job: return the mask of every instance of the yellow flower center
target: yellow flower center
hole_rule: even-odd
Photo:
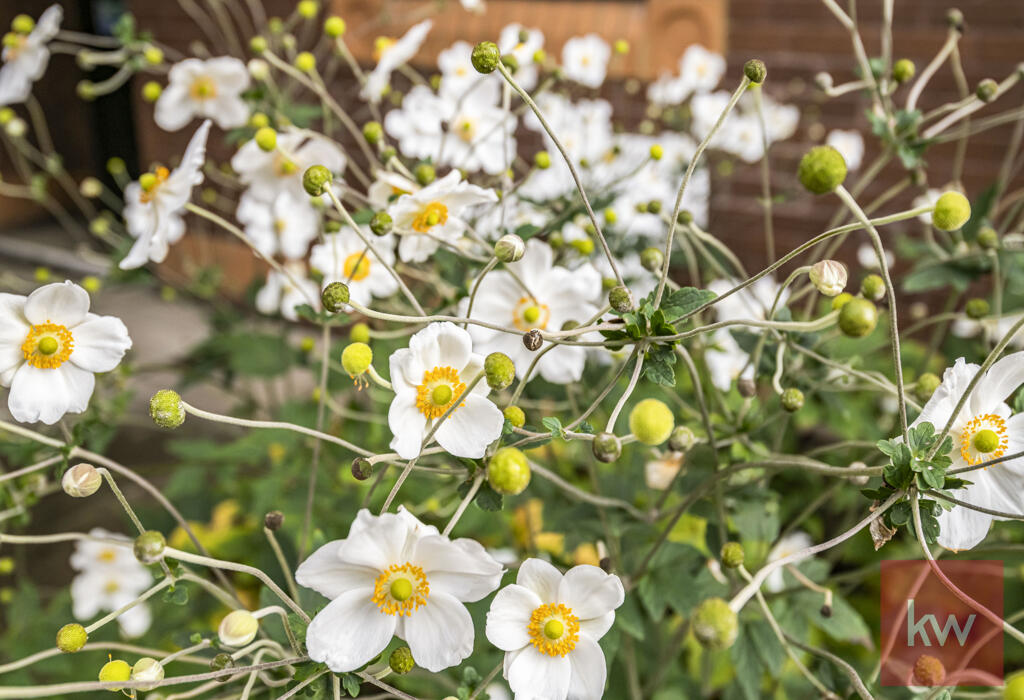
[[[517,329],[525,332],[536,328],[542,330],[546,328],[550,318],[550,311],[548,305],[537,302],[535,298],[523,296],[517,303],[513,312],[513,323]]]
[[[351,281],[360,281],[364,279],[368,276],[370,269],[370,261],[365,252],[353,253],[346,257],[343,267],[344,276]]]
[[[421,568],[407,562],[400,565],[392,565],[377,578],[372,601],[377,604],[381,612],[390,615],[408,616],[420,606],[424,604],[429,596],[429,584]]]
[[[44,323],[31,326],[28,334],[21,347],[24,358],[31,366],[42,369],[54,369],[61,366],[70,356],[74,347],[73,335],[65,326],[52,323],[48,320]]]
[[[414,220],[412,226],[414,230],[420,233],[426,233],[435,225],[442,225],[446,223],[448,219],[448,209],[445,204],[435,201],[428,204],[419,214]]]
[[[578,640],[580,626],[579,621],[570,608],[562,604],[545,604],[535,609],[531,615],[527,628],[531,643],[539,652],[552,656],[559,656],[563,657],[574,649]]]
[[[476,131],[475,125],[471,119],[463,119],[458,125],[457,131],[460,139],[466,143],[470,143],[474,140]]]
[[[143,174],[139,179],[139,183],[142,190],[139,197],[141,203],[146,203],[152,201],[161,185],[166,181],[169,176],[170,172],[166,167],[158,166],[153,172]]]
[[[3,36],[3,45],[7,50],[7,54],[5,62],[10,62],[16,60],[27,42],[28,36],[12,32],[10,32]]]
[[[106,582],[104,586],[104,591],[108,594],[112,594],[118,591],[120,587],[119,583],[115,580],[111,579]]]
[[[200,76],[193,81],[190,87],[190,96],[196,100],[204,100],[216,97],[217,93],[217,87],[213,79],[208,76]]]
[[[1005,454],[1008,447],[1008,438],[1006,425],[1004,419],[994,414],[983,414],[974,417],[965,427],[961,434],[961,456],[968,465],[973,466],[989,460],[998,458]]]
[[[396,39],[391,37],[381,36],[375,39],[373,54],[374,60],[379,62],[385,53],[393,46],[397,43]]]
[[[458,372],[449,366],[439,366],[424,372],[423,381],[417,388],[417,395],[416,408],[429,419],[439,418],[447,411],[456,397],[461,395],[466,390],[466,384],[461,381]]]
[[[109,563],[115,560],[117,555],[114,550],[108,548],[100,551],[97,557],[101,562]]]
[[[275,173],[278,177],[283,177],[295,174],[299,168],[298,164],[293,161],[282,154],[278,153],[275,157],[272,168]]]

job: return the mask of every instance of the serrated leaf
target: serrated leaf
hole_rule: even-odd
[[[718,296],[713,291],[688,287],[683,287],[663,297],[660,308],[668,322],[673,322],[697,309]]]

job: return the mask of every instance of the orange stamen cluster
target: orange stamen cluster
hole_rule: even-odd
[[[1008,438],[1006,424],[1003,418],[994,414],[983,414],[974,417],[965,427],[961,434],[961,456],[971,467],[976,465],[1003,456],[1008,448]],[[999,443],[995,450],[987,453],[980,453],[972,449],[974,436],[982,430],[992,430],[999,438]]]
[[[368,255],[364,252],[356,252],[347,256],[344,262],[344,276],[351,281],[360,281],[366,278],[370,271],[370,261]]]
[[[417,215],[412,224],[412,228],[419,233],[427,233],[433,226],[446,224],[448,217],[448,209],[446,205],[437,201],[430,203]]]
[[[430,590],[429,584],[425,575],[421,568],[407,562],[400,565],[394,564],[380,574],[376,581],[372,600],[378,607],[382,613],[390,615],[409,616],[418,608],[426,603]],[[411,584],[411,593],[403,600],[396,599],[392,594],[392,586],[397,579],[404,579]]]
[[[416,408],[429,419],[438,418],[444,414],[452,404],[466,389],[466,384],[461,381],[457,370],[448,366],[440,366],[424,372],[423,381],[417,388]],[[451,390],[450,399],[442,405],[434,402],[434,389],[440,385],[447,385]]]
[[[30,366],[42,369],[54,369],[60,367],[70,356],[74,347],[73,335],[65,326],[52,323],[48,320],[44,323],[32,325],[21,348],[24,357]],[[49,339],[57,346],[53,352],[44,352],[40,345],[45,339]]]
[[[550,656],[556,656],[563,657],[574,649],[578,641],[580,625],[577,617],[573,614],[572,609],[562,604],[544,604],[534,610],[527,627],[531,643],[539,651]],[[561,635],[554,639],[550,638],[545,632],[545,628],[553,619],[561,625]]]

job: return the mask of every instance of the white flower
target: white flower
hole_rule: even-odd
[[[166,258],[170,244],[177,242],[185,234],[185,227],[181,212],[190,199],[192,189],[203,181],[204,177],[202,170],[205,160],[206,143],[211,124],[208,119],[199,128],[192,137],[178,167],[172,171],[160,166],[152,173],[148,173],[125,188],[125,206],[123,214],[129,234],[137,239],[126,256],[119,264],[120,269],[132,269],[140,267],[148,261],[161,262]]]
[[[577,162],[584,159],[595,162],[605,158],[613,147],[613,135],[611,122],[612,108],[610,103],[603,99],[571,101],[558,93],[543,92],[536,101],[552,129],[559,137],[570,156]],[[554,170],[556,164],[561,160],[554,144],[544,132],[545,147],[552,155],[552,166],[547,172]],[[524,119],[524,125],[536,131],[543,131],[540,123],[531,110]]]
[[[9,34],[13,39],[13,45],[6,45],[0,55],[4,64],[0,68],[0,106],[22,103],[28,99],[33,83],[42,77],[48,65],[50,54],[47,44],[58,33],[63,16],[63,9],[56,4],[49,7],[40,17],[32,31],[27,35]]]
[[[255,307],[262,313],[269,315],[279,313],[288,320],[294,321],[298,318],[296,307],[309,303],[315,310],[319,310],[319,291],[316,283],[308,279],[305,265],[297,261],[285,262],[284,267],[295,281],[272,268],[268,273],[266,284],[258,291],[255,300]]]
[[[836,149],[843,157],[849,170],[857,170],[862,163],[864,152],[864,141],[862,135],[857,130],[833,130],[827,135],[826,144]]]
[[[420,185],[416,182],[398,174],[377,169],[374,181],[367,190],[367,197],[371,206],[377,210],[386,209],[389,204],[400,195],[413,193],[421,189]]]
[[[378,37],[376,43],[375,56],[378,62],[372,72],[367,76],[367,80],[361,92],[361,97],[374,103],[379,102],[385,89],[388,85],[392,72],[410,60],[418,51],[432,26],[432,20],[425,20],[410,28],[401,38],[397,40],[387,37]]]
[[[480,171],[493,175],[501,174],[514,162],[516,150],[516,140],[513,135],[518,124],[515,115],[494,104],[496,89],[486,89],[482,87],[471,92],[458,102],[458,106],[446,121],[448,134],[443,144],[440,162],[471,172]]]
[[[566,78],[591,88],[599,88],[605,80],[608,62],[611,55],[611,49],[608,43],[598,35],[592,33],[584,36],[571,38],[564,44],[562,54],[562,65]]]
[[[441,51],[438,55],[438,68],[441,74],[440,92],[455,101],[468,94],[477,86],[484,83],[495,84],[496,80],[493,75],[489,76],[482,75],[475,70],[471,60],[473,48],[467,41],[457,41],[448,48]]]
[[[470,317],[518,331],[511,333],[498,331],[471,324],[469,331],[481,353],[502,352],[511,357],[521,378],[538,353],[528,350],[522,342],[522,334],[532,329],[557,331],[568,321],[584,322],[596,314],[598,309],[595,303],[601,292],[600,274],[590,265],[572,271],[553,264],[553,253],[548,245],[534,238],[526,242],[526,251],[522,259],[507,266],[522,282],[526,289],[506,270],[495,270],[480,281]],[[537,371],[546,381],[562,384],[580,381],[586,358],[586,346],[560,345],[541,356],[537,364]],[[468,303],[466,299],[460,308],[464,314]]]
[[[575,566],[563,575],[552,565],[539,559],[528,559],[519,569],[516,583],[501,589],[495,597],[487,615],[486,634],[489,641],[505,653],[503,674],[518,700],[541,698],[548,700],[599,700],[604,692],[607,670],[603,653],[598,643],[614,622],[615,610],[624,602],[624,590],[619,578],[591,565]]]
[[[390,379],[396,395],[389,408],[388,422],[394,436],[389,446],[404,459],[412,459],[420,453],[422,443],[436,419],[440,418],[483,370],[484,356],[473,352],[472,340],[468,332],[448,322],[431,324],[411,337],[408,348],[399,349],[390,356]],[[503,413],[485,396],[490,392],[486,381],[480,380],[436,430],[434,438],[442,448],[454,456],[475,459],[483,456],[487,446],[499,437],[504,423]]]
[[[443,130],[443,123],[450,118],[455,108],[454,101],[436,94],[428,87],[416,84],[404,97],[400,108],[389,111],[384,118],[384,126],[387,133],[397,140],[399,152],[408,157],[418,159],[436,158]]]
[[[249,190],[241,196],[236,214],[238,221],[243,224],[246,233],[255,248],[265,255],[271,257],[279,253],[290,259],[297,259],[306,256],[309,245],[318,235],[320,228],[320,219],[308,196],[299,198],[290,190],[282,190],[272,202],[268,203],[256,197]]]
[[[497,202],[497,197],[492,190],[481,188],[463,181],[459,172],[454,170],[447,175],[416,192],[400,196],[387,210],[393,221],[394,231],[400,235],[398,250],[399,258],[406,262],[423,262],[439,247],[441,242],[453,245],[461,238],[467,224],[459,217],[467,207],[487,202]]]
[[[718,321],[764,320],[778,293],[780,286],[770,277],[763,277],[747,287],[716,303],[714,307]],[[749,366],[747,353],[742,350],[726,327],[714,332],[712,339],[716,347],[707,348],[705,359],[712,377],[712,384],[723,391],[728,391],[733,380],[740,377],[747,378],[753,376],[753,367]],[[720,296],[738,285],[735,281],[715,280],[708,285],[708,289]],[[776,310],[783,308],[788,298],[788,290],[784,290]]]
[[[802,531],[794,531],[779,540],[769,553],[765,563],[771,563],[792,555],[811,546],[813,542],[809,534]],[[765,589],[771,592],[778,592],[783,590],[786,586],[784,574],[784,567],[778,567],[771,572],[765,580]]]
[[[1004,357],[995,363],[977,383],[960,412],[953,421],[950,432],[953,442],[951,469],[956,469],[975,465],[1024,450],[1024,414],[1011,415],[1011,408],[1004,402],[1024,381],[1024,353],[1018,352]],[[985,508],[1017,514],[1024,513],[1024,459],[1017,458],[1003,462],[986,469],[978,469],[963,475],[972,484],[951,494],[959,500]],[[944,372],[942,381],[912,425],[930,421],[937,431],[945,426],[969,383],[979,371],[979,367],[960,358]],[[954,550],[971,549],[984,539],[993,521],[1005,519],[960,506],[939,514],[939,545]]]
[[[1010,330],[1024,315],[1016,313],[997,317],[990,317],[978,320],[962,317],[953,321],[951,331],[954,336],[965,338],[974,337],[982,333],[986,339],[1002,339]],[[1018,349],[1024,349],[1024,334],[1017,333],[1010,341],[1010,345]]]
[[[474,227],[478,233],[490,240],[496,240],[506,233],[516,231],[520,226],[530,225],[541,227],[549,221],[548,216],[543,210],[519,197],[514,193],[508,193],[497,203],[488,203],[475,208],[481,212],[475,215]]]
[[[153,577],[149,570],[134,557],[132,550],[132,541],[127,537],[109,533],[103,529],[95,528],[88,533],[93,537],[124,542],[120,544],[90,540],[79,540],[70,559],[71,566],[79,572],[71,582],[72,612],[75,618],[81,621],[89,620],[101,612],[114,611],[133,601],[153,584]],[[117,617],[122,632],[128,637],[140,637],[150,626],[151,616],[147,603],[140,603]]]
[[[647,89],[647,99],[655,105],[664,106],[677,105],[682,103],[690,93],[692,87],[684,78],[665,71],[660,75],[658,79],[650,84]]]
[[[240,181],[247,186],[253,196],[267,202],[272,202],[282,190],[287,189],[297,198],[309,198],[301,181],[306,169],[314,165],[322,165],[335,174],[339,174],[345,169],[346,159],[344,154],[335,143],[324,137],[307,132],[293,131],[286,133],[279,133],[277,137],[277,149],[266,153],[252,140],[245,143],[232,158],[231,167],[238,173]]]
[[[176,64],[170,69],[168,86],[164,89],[155,105],[154,118],[158,126],[167,131],[175,131],[184,127],[195,117],[211,119],[223,130],[245,126],[249,117],[249,109],[240,95],[250,86],[250,76],[245,64],[239,59],[228,56],[206,59],[188,58]]]
[[[712,90],[716,87],[724,74],[726,69],[726,62],[724,56],[708,50],[699,44],[692,44],[685,51],[679,62],[680,77],[689,88],[688,92],[702,93]]]
[[[322,273],[324,285],[334,282],[342,282],[348,286],[351,300],[369,307],[372,297],[386,298],[398,291],[398,283],[386,267],[395,264],[393,237],[389,235],[381,238],[374,237],[367,226],[362,228],[364,236],[373,246],[372,253],[361,238],[348,226],[343,226],[337,233],[325,235],[325,242],[314,246],[310,258],[310,265]]]
[[[124,324],[114,316],[100,316],[89,312],[90,298],[84,289],[70,281],[42,286],[27,296],[0,293],[0,386],[9,387],[8,408],[16,421],[54,424],[66,413],[80,413],[86,410],[94,389],[95,373],[113,371],[132,344]]]
[[[346,539],[329,542],[318,549],[297,568],[296,581],[328,597],[332,601],[314,617],[307,630],[306,643],[310,659],[327,664],[334,673],[354,670],[370,661],[387,647],[394,635],[406,641],[417,665],[433,673],[458,664],[473,652],[474,630],[472,619],[463,603],[479,601],[498,587],[504,569],[476,541],[468,539],[450,540],[400,507],[398,513],[373,516],[365,508],[358,513]]]
[[[663,457],[645,462],[645,482],[648,488],[660,490],[665,490],[670,486],[683,465],[684,459],[684,454],[680,452],[668,452]]]
[[[460,0],[463,9],[471,12],[482,13],[485,11],[485,5],[483,0]]]
[[[516,58],[517,68],[513,75],[518,83],[526,90],[531,90],[536,86],[538,78],[538,70],[533,58],[537,51],[543,49],[544,41],[544,34],[537,28],[527,28],[517,22],[505,26],[502,30],[497,43],[502,55],[511,54]]]
[[[879,269],[878,257],[873,245],[866,243],[860,246],[857,251],[857,256],[858,262],[864,269]],[[887,266],[890,268],[895,264],[895,256],[891,251],[883,249]]]

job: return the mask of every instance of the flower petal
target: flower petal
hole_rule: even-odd
[[[950,550],[957,551],[973,548],[984,540],[992,524],[993,516],[962,506],[955,506],[949,511],[943,510],[938,517],[940,530],[937,540],[940,545]],[[965,489],[955,492],[955,497],[966,502],[981,504],[987,504],[990,500],[988,492],[991,486],[987,480],[976,480],[975,483]]]
[[[39,421],[49,425],[54,424],[66,413],[80,413],[86,410],[94,388],[94,374],[67,362],[55,369],[37,368],[25,363],[15,372],[8,397],[8,407],[16,421],[29,423]]]
[[[409,389],[398,393],[389,408],[388,417],[389,426],[394,436],[389,447],[404,459],[411,459],[417,456],[420,452],[421,445],[426,432],[426,418],[416,406],[416,394]]]
[[[315,616],[307,629],[306,642],[309,655],[312,660],[325,663],[333,672],[346,672],[358,668],[371,660],[386,647],[394,635],[398,617],[382,613],[372,601],[373,588],[361,588],[351,590],[336,598]]]
[[[975,414],[980,413],[994,404],[1003,402],[1008,397],[1024,382],[1024,352],[1018,352],[1006,356],[995,362],[978,383],[971,397],[971,405]]]
[[[410,649],[417,665],[431,672],[436,672],[457,665],[473,652],[474,630],[471,616],[463,604],[448,594],[431,591],[428,601],[405,619],[402,634]]]
[[[83,288],[70,281],[45,285],[32,292],[26,299],[23,313],[30,324],[40,324],[49,321],[71,328],[85,320],[90,304],[89,295]]]
[[[379,573],[375,568],[350,565],[341,560],[341,550],[345,540],[335,540],[320,547],[298,566],[295,575],[296,581],[302,586],[313,589],[330,599],[339,597],[348,590],[373,586]]]
[[[435,590],[451,595],[462,602],[476,602],[496,590],[499,585],[504,569],[477,541],[463,538],[453,541],[442,535],[431,535],[421,538],[416,545],[412,560],[422,568],[430,584],[432,595]]]
[[[558,593],[563,576],[560,571],[547,561],[535,558],[524,561],[518,572],[516,583],[534,592],[543,602],[548,604],[558,602]]]
[[[524,648],[508,666],[506,677],[512,690],[517,697],[534,698],[544,698],[544,700],[566,700],[569,690],[572,671],[572,664],[567,657],[548,656],[540,652],[531,645]]]
[[[543,604],[535,592],[517,584],[512,584],[499,591],[495,597],[487,614],[485,633],[491,644],[504,651],[514,651],[524,647],[531,642],[527,628],[533,611]]]
[[[607,672],[606,664],[603,652],[597,642],[585,634],[581,634],[573,651],[568,654],[572,669],[568,698],[570,700],[599,700],[603,695]]]
[[[581,619],[588,619],[602,616],[620,606],[624,600],[624,589],[618,576],[607,573],[598,567],[590,565],[579,565],[567,571],[560,584],[558,594],[558,601],[572,608],[574,614]]]
[[[611,611],[601,616],[580,621],[580,631],[594,640],[599,640],[604,636],[614,623],[615,615],[615,611]]]
[[[488,398],[470,392],[463,401],[464,405],[455,410],[440,426],[435,434],[436,441],[448,452],[454,456],[474,459],[483,457],[488,445],[500,436],[504,423],[504,415]]]
[[[74,327],[72,331],[74,346],[70,359],[76,365],[91,372],[105,372],[114,370],[132,344],[125,326],[121,320],[112,316],[100,316],[88,314],[85,321]]]
[[[351,566],[365,567],[381,571],[386,570],[390,565],[407,561],[410,530],[407,521],[394,513],[385,513],[379,516],[367,516],[374,521],[360,531],[357,537],[352,535],[341,543],[340,557],[343,562]]]

